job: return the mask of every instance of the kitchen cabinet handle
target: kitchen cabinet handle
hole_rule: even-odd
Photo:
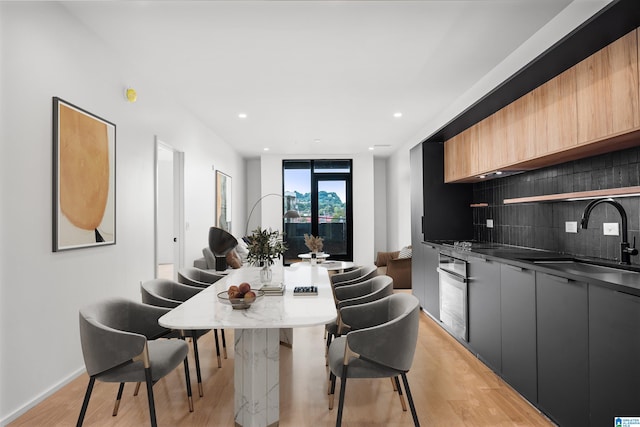
[[[636,295],[630,294],[622,291],[616,290],[611,290],[615,293],[620,294],[620,296],[628,300],[637,304],[640,304],[640,297]]]
[[[521,267],[513,265],[507,264],[502,264],[505,265],[505,266],[517,271],[522,272],[528,271],[530,270],[522,267]]]
[[[450,278],[454,280],[462,283],[466,283],[467,279],[461,276],[456,275],[449,272],[440,268],[436,269],[438,273],[443,274]]]
[[[552,274],[546,273],[541,273],[539,274],[543,274],[559,282],[565,283],[569,283],[574,281],[573,280],[565,277],[557,276]]]

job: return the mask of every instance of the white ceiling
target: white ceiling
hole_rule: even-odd
[[[499,76],[498,70],[535,34],[545,49],[562,36],[540,37],[542,27],[563,27],[554,31],[566,33],[583,21],[585,8],[591,14],[610,0],[559,0],[273,1],[115,1],[61,2],[67,9],[115,50],[146,83],[163,89],[246,157],[259,156],[267,146],[273,154],[359,154],[376,145],[375,156],[386,156],[405,144],[418,142],[461,111],[459,105],[469,105],[493,86],[478,89],[478,83]],[[517,68],[532,59],[525,54]],[[246,119],[238,119],[238,113],[246,113]],[[403,113],[399,119],[392,115],[397,112]],[[146,97],[139,89],[138,99]]]

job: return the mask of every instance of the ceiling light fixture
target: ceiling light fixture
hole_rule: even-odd
[[[269,149],[270,148],[266,147],[262,150],[267,151],[269,151]]]
[[[393,117],[398,118],[402,117],[402,113],[401,112],[397,112],[393,114]]]
[[[239,113],[238,116],[238,118],[245,119],[243,118],[247,118],[247,114],[245,113]]]
[[[374,149],[374,148],[375,147],[371,146],[367,148],[371,151],[375,150]]]

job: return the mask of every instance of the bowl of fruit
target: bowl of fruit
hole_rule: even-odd
[[[264,291],[252,289],[249,283],[244,282],[238,285],[233,285],[229,286],[228,290],[217,294],[219,301],[224,304],[231,305],[233,309],[237,309],[240,310],[249,308],[256,300],[264,295]]]

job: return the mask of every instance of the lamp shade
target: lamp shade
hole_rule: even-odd
[[[295,210],[289,210],[284,214],[284,218],[286,219],[290,219],[299,218],[300,216],[300,214]]]
[[[231,234],[224,230],[216,227],[211,227],[209,231],[209,247],[213,254],[217,256],[224,256],[230,251],[237,246],[238,243],[236,238]]]

